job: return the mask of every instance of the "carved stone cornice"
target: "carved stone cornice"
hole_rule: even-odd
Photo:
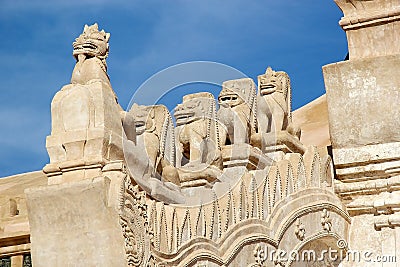
[[[339,22],[340,26],[345,30],[353,29],[372,26],[378,24],[382,24],[400,20],[400,7],[396,7],[398,8],[389,11],[385,10],[372,13],[363,13],[353,16],[347,17],[343,17]]]
[[[394,212],[400,211],[400,192],[395,192],[391,193],[387,192],[384,192],[377,195],[368,195],[356,197],[355,196],[354,200],[347,204],[347,210],[351,216],[355,216],[363,214],[372,214],[376,215],[385,214],[391,214]]]
[[[394,177],[379,179],[370,180],[366,181],[352,182],[345,183],[340,181],[335,180],[335,192],[341,197],[347,198],[348,197],[353,197],[359,195],[377,194],[381,192],[391,192],[400,190],[400,176],[394,176]]]
[[[398,213],[394,214],[388,215],[382,215],[378,217],[374,218],[374,225],[376,230],[381,230],[382,228],[389,227],[389,228],[400,227],[400,214]]]
[[[4,246],[2,245],[0,248],[0,253],[1,257],[6,257],[10,256],[19,255],[26,253],[29,253],[31,250],[31,244],[29,243],[25,243],[27,244],[20,244],[16,245]],[[29,241],[29,236],[28,239]]]
[[[1,233],[0,238],[0,255],[2,255],[6,252],[4,252],[3,248],[9,247],[11,248],[8,250],[4,250],[10,252],[14,250],[11,247],[22,246],[24,247],[30,243],[30,236],[29,232],[24,231],[20,231],[18,232],[10,233],[6,235]]]
[[[400,142],[390,142],[385,143],[356,147],[338,148],[333,150],[333,157],[338,179],[345,182],[352,182],[363,181],[371,179],[387,178],[395,175],[400,174],[400,157],[398,151],[400,151]]]
[[[373,57],[378,56],[400,54],[400,46],[396,40],[399,32],[400,8],[399,0],[335,0],[336,3],[343,12],[344,16],[339,23],[342,28],[346,31],[348,42],[350,59]]]
[[[359,0],[335,0],[336,3],[343,12],[344,16],[339,23],[344,30],[352,29],[362,27],[367,27],[372,26],[376,24],[381,24],[391,22],[396,20],[400,20],[400,5],[397,1],[387,0],[375,0],[371,1]]]

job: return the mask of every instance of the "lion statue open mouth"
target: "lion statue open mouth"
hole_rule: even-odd
[[[97,23],[90,26],[86,25],[85,24],[83,32],[75,41],[73,44],[73,55],[77,62],[72,75],[71,83],[86,84],[93,80],[98,81],[102,81],[109,85],[109,78],[107,72],[106,58],[108,57],[109,47],[108,41],[111,35],[103,30],[99,31]]]

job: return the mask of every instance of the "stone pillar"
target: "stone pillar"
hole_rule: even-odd
[[[350,249],[363,252],[368,251],[373,253],[373,257],[383,255],[396,256],[392,249],[387,250],[387,237],[391,236],[393,246],[400,241],[396,235],[400,213],[400,131],[400,63],[400,5],[398,0],[373,0],[369,1],[355,0],[335,0],[337,4],[344,13],[344,17],[339,22],[346,33],[349,47],[349,60],[324,66],[323,71],[327,95],[330,132],[337,178],[336,193],[342,198],[352,218],[349,240]],[[348,266],[366,266],[366,261],[348,262]],[[376,262],[369,266],[390,266]]]

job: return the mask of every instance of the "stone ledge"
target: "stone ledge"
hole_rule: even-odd
[[[400,20],[400,9],[396,9],[384,12],[378,12],[370,13],[366,12],[357,16],[347,16],[342,18],[339,22],[340,26],[346,31],[346,30],[372,26],[376,24],[380,24],[387,23],[395,21]]]
[[[400,174],[400,155],[398,151],[400,151],[400,142],[393,143],[387,143],[372,145],[367,145],[363,147],[333,149],[333,157],[336,169],[336,173],[339,180],[346,182],[359,182],[374,179],[380,179],[392,177]]]
[[[0,248],[4,247],[20,245],[23,244],[30,243],[30,235],[29,231],[18,231],[20,232],[5,233],[1,233],[0,236]],[[1,251],[0,253],[1,255]]]
[[[370,163],[379,163],[388,161],[393,160],[400,160],[400,142],[390,142],[392,143],[387,143],[367,145],[361,147],[357,147],[343,148],[333,149],[333,153],[334,155],[333,159],[336,167],[342,167],[353,166],[366,165]]]
[[[339,196],[343,197],[355,195],[374,194],[382,192],[400,191],[400,176],[393,177],[387,178],[362,181],[355,181],[347,182],[335,181],[335,191]]]
[[[366,214],[383,215],[389,215],[395,212],[400,212],[400,192],[397,191],[392,193],[386,192],[382,192],[378,194],[373,195],[369,195],[357,196],[351,202],[347,203],[347,210],[351,216]]]
[[[222,171],[216,167],[205,163],[203,163],[196,165],[189,165],[182,167],[178,168],[179,176],[182,188],[190,187],[203,186],[211,187],[213,183],[217,181],[219,176],[222,174]]]
[[[383,215],[378,217],[374,219],[374,223],[375,229],[379,231],[383,228],[387,227],[391,228],[400,227],[400,214],[398,213],[390,215]]]
[[[228,145],[222,147],[222,152],[223,164],[225,168],[240,166],[244,166],[249,170],[258,170],[263,169],[268,166],[272,165],[273,161],[272,159],[262,153],[260,149],[252,146],[248,144],[236,144],[234,145]]]
[[[262,150],[262,152],[266,154],[267,157],[272,158],[272,160],[277,161],[283,159],[286,153],[294,153],[305,154],[306,147],[302,144],[298,138],[287,131],[278,131],[280,132],[258,133],[254,134],[251,138],[251,144],[256,147]]]
[[[24,244],[23,244],[8,246],[4,247],[0,247],[0,254],[3,258],[4,255],[5,257],[10,256],[18,255],[26,253],[29,253],[31,249],[31,245],[28,240],[28,242]]]

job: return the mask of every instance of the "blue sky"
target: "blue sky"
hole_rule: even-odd
[[[172,65],[196,60],[219,62],[233,67],[253,78],[264,72],[267,66],[286,71],[291,76],[294,110],[325,93],[321,66],[343,60],[347,52],[346,35],[338,25],[342,13],[332,0],[241,1],[235,0],[198,0],[118,1],[70,0],[36,1],[0,0],[0,34],[2,38],[0,45],[0,177],[40,169],[49,161],[45,147],[45,137],[50,134],[50,104],[53,96],[61,87],[69,82],[75,61],[72,56],[72,42],[82,31],[84,24],[98,23],[100,28],[111,33],[108,66],[112,85],[123,108],[127,107],[132,95],[139,86],[154,74]],[[173,94],[160,100],[169,106],[179,101],[177,94]],[[195,85],[191,89],[207,90],[207,85]],[[183,92],[191,90],[184,86]]]

